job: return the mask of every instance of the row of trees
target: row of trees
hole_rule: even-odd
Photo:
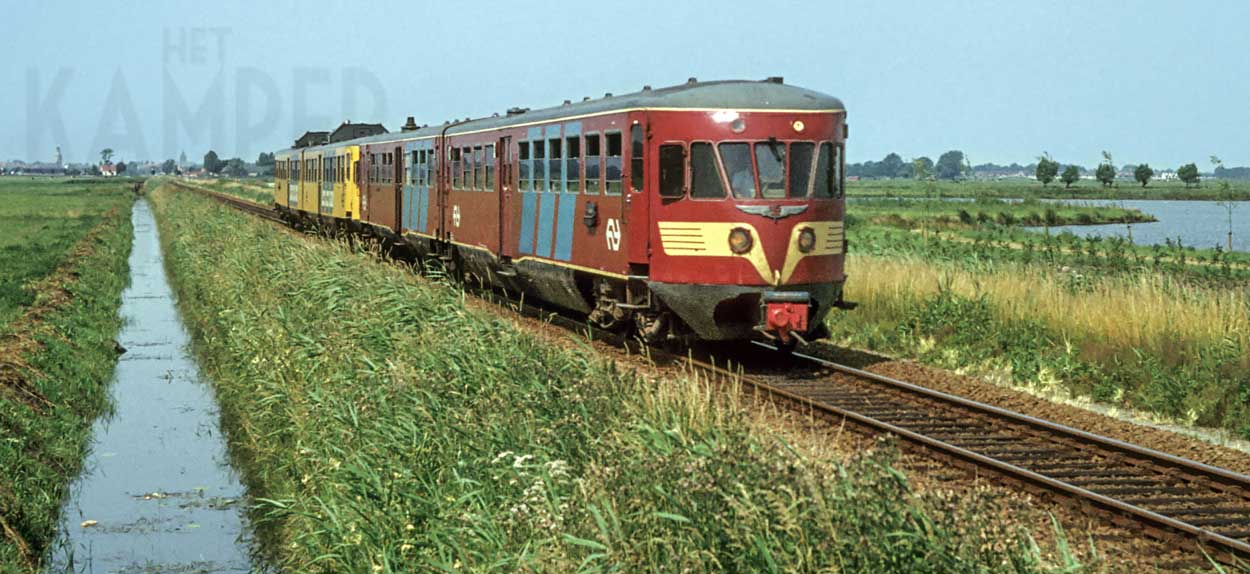
[[[1035,164],[1000,166],[993,164],[985,164],[973,167],[965,154],[959,150],[951,150],[942,154],[936,162],[925,156],[918,157],[908,162],[896,153],[890,153],[880,160],[847,165],[847,175],[865,178],[903,178],[953,180],[972,176],[976,173],[1033,173],[1036,179],[1046,185],[1058,180],[1068,187],[1078,182],[1088,170],[1076,164],[1061,165],[1047,154],[1043,154]],[[1110,154],[1104,151],[1103,160],[1093,172],[1094,178],[1105,187],[1112,186],[1121,170],[1117,170]],[[1149,164],[1124,165],[1122,170],[1133,174],[1134,179],[1145,188],[1157,173]],[[1199,172],[1195,163],[1189,163],[1176,168],[1176,175],[1187,187],[1200,184]],[[1221,178],[1235,178],[1245,172],[1245,177],[1250,177],[1250,168],[1225,168],[1221,165],[1215,165],[1215,176]]]
[[[1066,188],[1079,181],[1081,175],[1079,166],[1069,164],[1060,174],[1060,165],[1045,152],[1038,160],[1035,170],[1035,178],[1045,186],[1051,183],[1057,176]],[[1105,188],[1113,185],[1117,175],[1111,154],[1106,151],[1102,151],[1104,161],[1096,168],[1094,177]],[[1187,187],[1200,184],[1200,176],[1196,164],[1191,162],[1177,168],[1176,175]],[[1155,175],[1154,169],[1146,163],[1133,166],[1125,166],[1125,170],[1133,173],[1134,178],[1142,187],[1146,187]],[[1218,171],[1223,167],[1217,158],[1212,156],[1211,160]]]

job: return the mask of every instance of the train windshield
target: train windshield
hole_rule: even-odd
[[[772,139],[758,142],[724,142],[717,146],[726,180],[735,199],[833,198],[840,187],[841,158],[836,156],[841,147],[835,147],[828,142],[785,142]],[[692,164],[692,182],[711,179],[700,173],[712,167],[708,162],[695,160]],[[696,196],[709,197],[705,192]]]

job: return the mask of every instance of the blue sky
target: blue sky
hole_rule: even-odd
[[[500,112],[512,106],[543,107],[572,99],[704,79],[784,77],[788,82],[841,97],[849,110],[851,160],[879,159],[892,150],[908,158],[962,148],[974,162],[1027,163],[1045,151],[1059,161],[1095,165],[1107,149],[1118,164],[1144,162],[1165,168],[1218,155],[1229,165],[1250,165],[1250,2],[951,2],[688,2],[678,1],[509,3],[501,2],[237,2],[109,3],[23,2],[6,7],[0,31],[11,51],[0,66],[0,107],[0,159],[49,159],[58,143],[72,162],[96,157],[101,147],[113,147],[123,159],[166,159],[183,151],[197,161],[209,147],[226,157],[281,148],[307,129],[332,127],[342,120],[381,121],[394,130],[411,114],[420,124]]]

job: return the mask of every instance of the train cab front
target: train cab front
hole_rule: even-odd
[[[658,198],[652,205],[651,292],[701,340],[770,339],[782,346],[826,336],[825,320],[832,309],[845,305],[841,292],[845,279],[843,114],[836,111],[824,113],[732,113],[725,130],[706,140],[658,142]]]

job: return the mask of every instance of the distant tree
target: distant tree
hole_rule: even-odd
[[[1153,169],[1147,164],[1139,164],[1134,171],[1134,177],[1141,184],[1143,188],[1146,187],[1150,180],[1154,175]]]
[[[1105,187],[1112,185],[1116,176],[1115,168],[1111,164],[1103,163],[1098,166],[1095,176],[1098,181]]]
[[[84,174],[93,176],[97,176],[102,175],[98,165],[93,164],[89,164],[84,170]]]
[[[224,169],[226,174],[232,177],[243,177],[247,175],[246,164],[239,158],[233,158],[224,163],[226,164]]]
[[[901,157],[896,153],[890,153],[877,165],[877,170],[880,177],[898,177],[905,164]]]
[[[1178,178],[1183,182],[1187,188],[1198,183],[1199,181],[1199,174],[1198,169],[1195,163],[1190,163],[1185,165],[1180,166],[1176,171]]]
[[[1059,179],[1065,184],[1065,188],[1070,188],[1072,184],[1080,180],[1080,172],[1078,167],[1074,165],[1068,165],[1063,171]]]
[[[127,166],[124,162],[120,161],[116,164],[115,169],[116,173],[119,175],[123,174],[127,170]]]
[[[934,164],[930,158],[923,156],[913,159],[911,166],[912,168],[912,176],[914,179],[921,180],[928,179],[931,175]]]
[[[180,154],[179,159],[177,164],[178,166],[182,166],[187,165],[187,160],[186,156],[185,151],[181,151]]]
[[[161,164],[161,172],[167,175],[175,172],[177,168],[177,163],[172,159],[168,159]]]
[[[1114,183],[1116,176],[1116,170],[1114,166],[1113,159],[1109,151],[1102,151],[1103,161],[1097,168],[1095,174],[1095,178],[1105,187],[1109,187]]]
[[[936,176],[940,179],[955,179],[963,173],[964,163],[964,155],[962,151],[956,150],[951,150],[942,154],[939,158],[936,165]]]
[[[258,157],[256,164],[258,166],[271,166],[275,164],[275,159],[273,153],[269,153],[261,152]]]
[[[114,150],[111,148],[105,148],[100,152],[101,158],[103,164],[110,164],[111,158],[114,154]]]
[[[1049,154],[1045,154],[1038,158],[1038,162],[1035,171],[1035,177],[1045,186],[1052,182],[1058,174],[1059,167],[1059,163],[1050,158]]]
[[[219,174],[225,167],[226,162],[220,160],[215,151],[210,150],[204,157],[204,161],[203,166],[206,171],[213,174]]]

